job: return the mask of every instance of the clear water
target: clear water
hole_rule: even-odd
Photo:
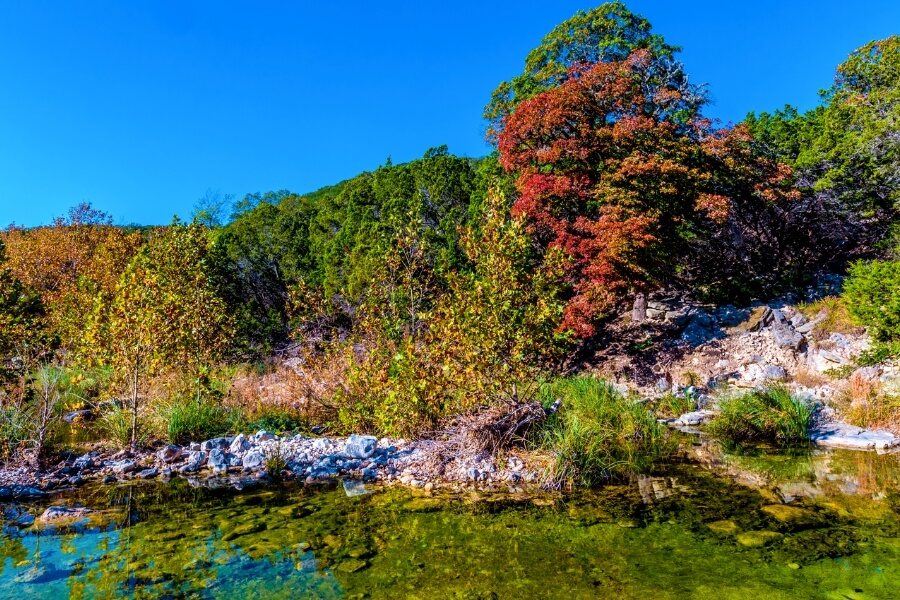
[[[785,454],[776,452],[725,452],[715,444],[692,447],[686,458],[625,484],[571,494],[466,493],[434,496],[397,489],[373,489],[371,493],[349,497],[343,487],[282,487],[240,492],[192,488],[184,481],[91,489],[54,499],[50,503],[88,506],[99,511],[88,521],[60,527],[37,526],[33,521],[48,505],[5,505],[0,551],[0,597],[5,598],[459,598],[742,598],[900,598],[900,461],[896,455],[827,451]]]

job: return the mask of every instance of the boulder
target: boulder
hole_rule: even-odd
[[[251,448],[251,444],[246,438],[243,434],[238,434],[233,440],[230,445],[229,448],[230,453],[235,454],[243,453]]]
[[[265,430],[260,430],[254,436],[257,442],[268,441],[275,439],[275,435],[272,433]]]
[[[702,410],[700,411],[696,411],[683,414],[674,421],[672,425],[683,426],[688,426],[699,425],[707,422],[716,414],[710,411]]]
[[[799,350],[804,341],[804,336],[786,324],[782,322],[774,325],[772,330],[774,342],[778,347],[785,348],[790,348],[794,350]]]
[[[222,471],[226,471],[229,464],[229,456],[225,450],[217,448],[211,451],[209,455],[208,464],[213,470],[218,472]]]
[[[232,441],[230,438],[221,437],[215,438],[202,442],[200,449],[203,451],[209,452],[215,449],[228,449]]]
[[[775,365],[767,365],[763,370],[763,380],[776,382],[785,380],[787,377],[787,372],[783,367]]]
[[[802,326],[807,323],[807,319],[803,314],[798,312],[790,319],[790,323],[792,327],[797,328]]]
[[[129,459],[124,459],[124,460],[108,462],[106,466],[111,467],[112,471],[117,474],[125,474],[137,470],[139,465],[136,461]]]
[[[350,457],[360,459],[365,459],[370,457],[374,454],[378,441],[376,437],[372,436],[351,435],[348,439],[345,449],[345,454]]]
[[[94,456],[90,453],[86,453],[78,458],[73,462],[73,468],[79,471],[92,468],[96,465],[93,460]]]
[[[243,458],[241,463],[244,468],[253,469],[261,467],[265,461],[265,457],[263,453],[258,451],[249,451]]]
[[[156,468],[150,468],[139,471],[135,476],[142,479],[151,479],[157,477],[159,474],[159,470]]]
[[[176,445],[169,445],[157,451],[157,458],[164,463],[169,464],[175,462],[181,458],[183,451],[181,447]]]
[[[200,450],[201,451],[191,451],[188,456],[188,463],[198,463],[201,467],[207,463],[208,457],[208,453],[204,451]]]
[[[817,426],[810,434],[810,439],[813,443],[824,446],[857,449],[868,449],[885,450],[900,446],[900,440],[887,430],[868,430],[844,423],[833,422]]]

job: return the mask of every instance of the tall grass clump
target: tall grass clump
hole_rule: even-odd
[[[780,443],[794,443],[808,440],[812,419],[812,410],[806,402],[792,395],[784,386],[774,386],[764,390],[757,390],[743,394],[727,397],[719,401],[720,413],[709,423],[708,431],[714,435],[736,441],[768,440]]]
[[[589,486],[599,484],[612,478],[633,474],[647,468],[654,462],[669,453],[674,448],[666,430],[646,407],[619,393],[608,382],[591,377],[582,376],[556,380],[543,386],[540,392],[542,401],[548,405],[556,399],[562,399],[561,409],[547,420],[541,435],[541,445],[555,456],[548,479],[548,484],[555,487]]]
[[[188,441],[200,441],[223,435],[231,429],[236,419],[228,409],[223,408],[220,404],[208,401],[191,399],[187,401],[172,403],[163,410],[163,418],[166,425],[166,437],[170,443],[184,443]]]

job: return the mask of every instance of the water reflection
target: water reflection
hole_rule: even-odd
[[[764,449],[726,449],[707,442],[690,448],[690,459],[641,476],[629,483],[569,495],[485,494],[469,491],[438,497],[396,489],[374,490],[350,485],[327,488],[288,487],[240,492],[195,488],[182,481],[83,490],[54,502],[94,508],[89,517],[46,525],[39,518],[46,506],[3,505],[3,532],[0,536],[0,596],[22,598],[237,598],[531,598],[683,598],[891,597],[900,580],[900,527],[894,500],[898,489],[896,456],[817,450],[789,455]]]

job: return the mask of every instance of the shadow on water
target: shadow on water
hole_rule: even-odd
[[[53,503],[90,507],[94,511],[70,521],[43,525],[39,517],[46,506],[5,504],[0,542],[0,596],[20,598],[560,598],[890,598],[900,584],[900,480],[897,455],[815,450],[787,453],[764,448],[725,449],[711,441],[690,445],[684,458],[622,484],[569,494],[481,493],[471,491],[435,496],[393,488],[360,493],[358,486],[305,487],[288,486],[239,492],[192,487],[183,481],[93,488],[55,499]]]

